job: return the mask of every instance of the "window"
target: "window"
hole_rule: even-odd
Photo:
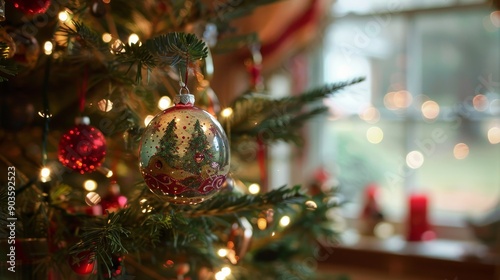
[[[327,83],[362,76],[366,77],[366,81],[326,101],[332,112],[321,131],[320,159],[327,169],[332,171],[347,198],[354,202],[347,210],[358,214],[364,186],[375,181],[381,188],[380,203],[385,216],[399,220],[406,214],[407,195],[413,191],[424,192],[430,196],[431,219],[432,223],[459,225],[467,217],[482,216],[500,203],[500,11],[492,11],[484,1],[368,1],[339,1],[333,7],[333,23],[327,32],[322,56],[324,65],[323,82]]]

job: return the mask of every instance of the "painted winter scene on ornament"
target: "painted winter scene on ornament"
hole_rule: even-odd
[[[154,117],[145,130],[141,140],[140,151],[140,169],[145,182],[152,192],[169,202],[177,204],[195,204],[205,201],[220,191],[229,171],[230,154],[228,141],[225,132],[215,118],[207,112],[194,106],[190,103],[186,104],[179,103],[174,106],[165,110]]]

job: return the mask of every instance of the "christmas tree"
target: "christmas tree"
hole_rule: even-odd
[[[332,192],[309,194],[306,187],[277,187],[260,194],[251,194],[230,169],[229,157],[245,157],[236,149],[230,149],[243,141],[268,145],[277,141],[300,143],[300,127],[308,120],[326,111],[323,106],[308,106],[362,79],[356,79],[311,90],[298,95],[277,99],[270,97],[256,85],[260,79],[259,62],[254,56],[250,91],[232,100],[226,96],[226,110],[221,111],[209,83],[212,54],[238,52],[245,46],[255,48],[260,42],[255,33],[237,34],[231,22],[251,13],[258,7],[276,1],[126,1],[122,0],[62,1],[26,1],[12,0],[0,9],[0,83],[2,126],[2,167],[8,174],[0,189],[2,265],[1,279],[249,279],[308,279],[316,277],[307,260],[317,254],[319,245],[330,244],[337,234],[325,214],[339,205]],[[183,97],[189,90],[201,103],[190,101],[160,106],[163,111],[146,126],[142,121],[146,115],[157,113],[156,104]],[[175,113],[172,120],[161,123],[156,120],[167,111]],[[197,111],[180,115],[176,110],[185,107]]]

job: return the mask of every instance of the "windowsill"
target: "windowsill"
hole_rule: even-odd
[[[459,279],[500,279],[500,256],[489,252],[487,248],[478,243],[440,239],[422,242],[407,242],[400,236],[396,236],[386,239],[380,239],[373,237],[360,236],[359,238],[348,238],[339,245],[331,248],[325,248],[325,252],[328,253],[329,258],[319,266],[322,270],[337,273],[353,274],[352,280],[361,279]]]

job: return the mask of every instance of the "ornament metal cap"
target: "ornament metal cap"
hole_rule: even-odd
[[[188,93],[182,94],[183,93],[176,95],[174,98],[174,103],[177,104],[181,103],[182,104],[187,105],[185,104],[190,104],[194,105],[195,99],[194,95]]]

